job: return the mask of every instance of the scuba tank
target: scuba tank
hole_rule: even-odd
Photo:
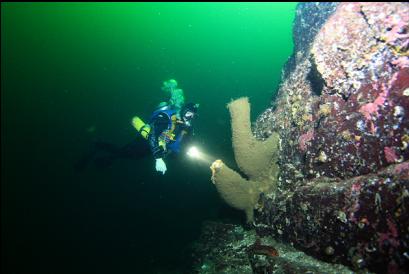
[[[144,139],[147,139],[149,134],[151,130],[151,129],[150,125],[145,123],[137,116],[134,116],[132,120],[132,124],[135,128],[141,135]]]

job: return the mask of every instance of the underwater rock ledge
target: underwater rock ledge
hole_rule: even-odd
[[[241,225],[227,224],[216,222],[204,222],[202,230],[201,237],[195,244],[192,249],[191,255],[194,262],[194,267],[187,273],[215,274],[213,273],[238,273],[242,274],[261,273],[309,273],[326,274],[330,273],[347,274],[354,273],[346,267],[339,264],[335,264],[325,263],[303,253],[290,246],[276,241],[271,236],[263,237],[259,237],[254,230],[245,230]]]
[[[298,5],[294,29],[296,51],[284,69],[282,82],[271,107],[261,114],[254,125],[254,135],[261,140],[267,139],[273,132],[278,132],[281,140],[278,165],[280,169],[276,192],[262,195],[254,222],[258,235],[269,235],[290,243],[312,256],[329,262],[345,264],[355,270],[367,270],[379,273],[400,273],[409,269],[409,39],[409,3],[363,3],[355,2],[321,6],[329,3],[303,3]],[[313,20],[312,16],[318,16],[316,23],[323,20],[318,12],[325,8],[327,19],[318,32],[304,31]],[[299,46],[300,41],[309,42]]]

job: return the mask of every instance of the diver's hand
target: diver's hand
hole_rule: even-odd
[[[166,170],[167,170],[166,165],[162,158],[158,158],[157,160],[156,158],[156,171],[161,172],[164,174],[165,174]]]

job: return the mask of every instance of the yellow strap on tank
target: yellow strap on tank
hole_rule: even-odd
[[[143,138],[147,139],[150,132],[151,128],[148,124],[145,124],[141,129],[140,134],[141,134]]]

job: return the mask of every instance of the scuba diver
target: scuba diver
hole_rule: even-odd
[[[192,123],[197,114],[199,104],[190,103],[184,104],[183,90],[177,88],[177,84],[176,80],[172,79],[168,81],[165,81],[163,89],[170,92],[171,96],[169,102],[161,102],[151,116],[149,122],[145,124],[137,115],[132,120],[132,124],[142,137],[147,140],[152,154],[155,159],[155,165],[156,171],[160,172],[164,175],[167,170],[166,164],[163,159],[172,153],[178,153],[181,151],[182,143],[193,134],[192,127]]]
[[[83,171],[91,160],[99,168],[106,168],[111,166],[114,160],[119,159],[137,159],[151,155],[155,158],[155,169],[163,174],[168,170],[164,161],[168,155],[180,152],[184,143],[193,135],[192,124],[194,118],[196,117],[199,104],[188,103],[184,105],[184,99],[183,90],[177,87],[177,81],[173,79],[163,82],[162,89],[170,94],[170,98],[168,102],[161,102],[151,115],[149,121],[145,124],[142,119],[136,116],[132,120],[132,125],[139,133],[132,142],[121,147],[107,142],[99,141],[94,141],[91,150],[75,165],[76,171]]]

